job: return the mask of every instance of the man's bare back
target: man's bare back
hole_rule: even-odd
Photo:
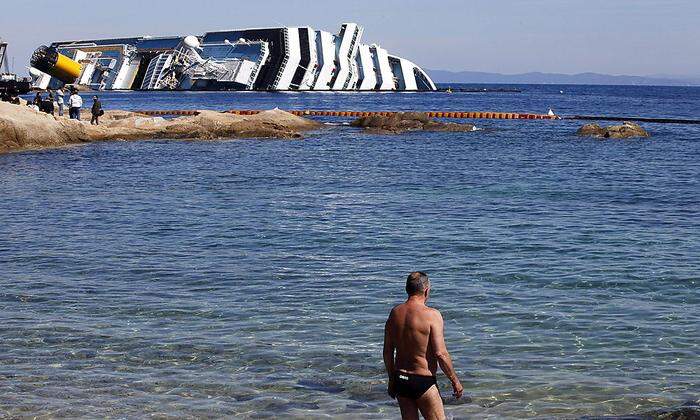
[[[389,393],[392,398],[397,398],[401,407],[402,417],[406,419],[417,419],[419,410],[426,419],[441,419],[445,417],[441,396],[437,387],[436,375],[438,364],[452,382],[454,394],[457,398],[461,397],[463,389],[457,377],[444,341],[444,324],[440,312],[425,305],[430,293],[430,284],[426,273],[416,272],[408,276],[406,289],[409,296],[406,302],[393,308],[385,326],[384,359],[389,377]]]
[[[441,317],[439,312],[420,303],[409,300],[408,302],[398,305],[392,310],[389,320],[389,330],[392,337],[392,342],[396,343],[395,364],[396,369],[405,372],[418,375],[435,376],[437,369],[437,361],[430,342],[431,330],[436,329]]]

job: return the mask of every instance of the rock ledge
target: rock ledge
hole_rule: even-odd
[[[88,121],[69,120],[63,117],[56,117],[21,106],[0,102],[0,153],[24,150],[49,148],[96,141],[113,140],[180,139],[263,138],[300,138],[303,132],[319,128],[322,124],[278,110],[265,111],[255,115],[244,116],[208,111],[199,111],[198,115],[170,119],[156,118],[125,111],[108,111],[101,117],[99,126],[91,126]],[[83,117],[89,118],[89,113],[83,112]]]
[[[434,131],[457,132],[469,132],[477,130],[475,126],[471,124],[446,123],[437,121],[431,119],[424,113],[407,112],[405,113],[397,113],[386,116],[377,115],[359,118],[351,123],[351,126],[362,128],[369,132],[381,134],[400,134],[409,131]]]
[[[626,121],[621,125],[615,125],[604,128],[595,123],[585,125],[577,131],[577,135],[582,136],[600,138],[624,139],[642,137],[650,137],[649,133],[636,123]]]

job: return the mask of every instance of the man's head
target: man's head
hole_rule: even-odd
[[[423,272],[412,272],[408,277],[406,283],[406,291],[409,296],[418,296],[423,295],[427,299],[429,293],[430,287],[430,282],[427,274]]]

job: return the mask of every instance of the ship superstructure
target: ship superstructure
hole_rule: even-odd
[[[337,35],[307,27],[280,27],[208,32],[200,36],[168,37],[140,37],[56,42],[47,47],[81,64],[82,71],[75,83],[99,90],[252,90],[275,91],[313,90],[326,91],[431,91],[437,89],[428,74],[411,61],[391,54],[376,44],[368,45],[361,42],[364,29],[355,23],[345,23]],[[59,80],[40,72],[35,79],[35,87],[45,89],[60,84]]]

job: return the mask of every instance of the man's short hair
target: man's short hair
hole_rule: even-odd
[[[430,287],[430,282],[427,274],[423,272],[412,272],[408,277],[406,283],[406,291],[409,296],[415,295],[422,294]]]

